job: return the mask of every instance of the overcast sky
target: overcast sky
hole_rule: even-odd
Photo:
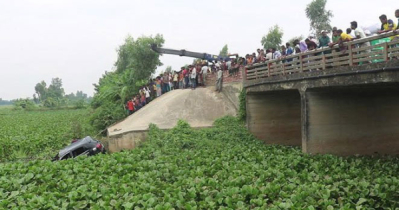
[[[305,7],[312,0],[254,0],[250,1],[226,0],[148,0],[144,1],[132,0],[0,0],[0,98],[7,100],[24,97],[33,97],[35,84],[43,80],[48,84],[56,77],[61,78],[66,93],[82,90],[90,95],[94,92],[93,86],[106,70],[112,70],[117,57],[116,50],[123,42],[128,34],[134,36],[162,34],[166,40],[164,47],[217,54],[225,44],[228,44],[229,52],[244,55],[252,52],[261,47],[260,38],[267,33],[269,28],[276,24],[283,28],[285,41],[294,36],[309,34],[309,22],[305,15]],[[394,18],[395,8],[391,5],[397,5],[397,0],[328,0],[327,9],[333,11],[332,25],[344,29],[348,28],[351,21],[357,20],[360,25],[379,23],[378,15],[387,14],[389,18]],[[170,65],[175,69],[190,62],[194,59],[168,55],[163,55],[160,60],[165,64],[157,70],[160,71]]]

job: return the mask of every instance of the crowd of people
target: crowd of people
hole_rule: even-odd
[[[342,50],[344,53],[347,48],[343,43],[372,36],[376,34],[380,34],[392,31],[399,34],[398,25],[399,25],[399,9],[395,11],[395,17],[398,18],[398,23],[395,23],[392,19],[388,19],[386,14],[379,17],[381,24],[378,28],[374,25],[369,27],[360,27],[357,21],[350,22],[350,28],[348,28],[344,31],[333,26],[331,39],[329,36],[329,31],[325,30],[321,31],[321,35],[318,39],[313,35],[311,35],[304,40],[294,40],[293,43],[287,43],[281,46],[281,51],[275,48],[265,49],[257,49],[257,53],[247,54],[245,57],[244,65],[252,65],[252,64],[265,62],[270,60],[281,59],[285,58],[287,56],[310,51],[321,48],[331,48],[337,45],[339,46],[338,51]],[[365,42],[358,45],[357,47],[366,47],[370,46],[370,42]],[[392,40],[399,40],[399,35],[389,37]],[[332,52],[328,50],[323,52],[325,55]],[[293,59],[288,59],[284,61],[289,63]]]
[[[170,91],[178,89],[190,89],[195,90],[198,86],[202,87],[206,87],[206,81],[208,73],[217,72],[217,78],[216,91],[220,92],[222,85],[222,68],[217,64],[220,62],[214,63],[210,66],[206,60],[200,60],[191,65],[186,66],[181,68],[181,70],[179,71],[166,72],[149,81],[148,83],[140,88],[137,95],[134,96],[126,102],[125,109],[128,111],[129,115],[139,110],[146,105],[156,98]]]
[[[206,60],[199,60],[190,65],[181,68],[180,71],[166,72],[149,81],[147,85],[141,87],[137,95],[128,100],[125,107],[128,111],[131,114],[140,109],[156,98],[172,90],[179,89],[186,89],[190,88],[193,90],[199,86],[206,87],[206,80],[209,73],[216,74],[216,91],[220,92],[222,89],[223,74],[228,74],[228,76],[237,77],[240,69],[245,66],[277,59],[282,59],[288,56],[313,50],[323,48],[331,48],[337,45],[339,46],[338,51],[341,50],[345,51],[348,48],[342,44],[346,42],[392,31],[399,34],[398,25],[399,25],[399,9],[395,11],[395,16],[398,20],[397,25],[392,19],[388,19],[386,15],[381,15],[379,18],[381,23],[381,27],[360,27],[357,21],[350,22],[350,27],[344,31],[333,26],[331,38],[328,34],[331,33],[326,30],[322,30],[321,35],[318,39],[312,35],[303,40],[296,39],[291,43],[287,43],[281,46],[281,50],[275,48],[265,49],[257,49],[257,53],[248,54],[244,57],[240,57],[236,54],[230,54],[224,58],[220,58],[214,61],[210,62]],[[370,42],[363,42],[356,47],[365,47],[370,46]],[[399,40],[399,35],[390,36],[390,40]],[[294,58],[286,59],[282,62],[291,62]],[[331,49],[323,52],[325,54],[331,53]],[[231,58],[233,56],[236,58]]]

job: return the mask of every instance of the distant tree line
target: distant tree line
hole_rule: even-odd
[[[75,93],[65,94],[64,88],[62,86],[62,79],[58,78],[53,78],[50,85],[48,87],[45,81],[36,84],[35,89],[35,94],[33,95],[33,99],[36,104],[41,104],[45,107],[51,108],[56,107],[73,105],[79,108],[83,108],[86,104],[90,102],[91,98],[86,95],[83,91],[77,91],[75,95]]]
[[[13,103],[13,101],[11,100],[3,100],[1,97],[0,100],[0,106],[5,105],[12,105]]]
[[[39,105],[48,108],[72,107],[77,108],[84,108],[91,101],[92,97],[88,97],[83,91],[77,91],[75,95],[75,93],[65,94],[64,88],[62,86],[62,79],[58,78],[53,78],[49,86],[47,84],[44,80],[40,82],[35,85],[35,94],[33,94],[33,98],[22,98],[9,101],[4,101],[0,100],[0,105],[7,104],[12,104],[18,109],[35,109]]]

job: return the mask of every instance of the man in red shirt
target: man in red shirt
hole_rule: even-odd
[[[129,115],[131,115],[134,111],[133,101],[131,100],[130,99],[127,103],[128,108],[129,112]]]

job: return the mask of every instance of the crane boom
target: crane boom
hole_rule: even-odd
[[[158,48],[156,44],[152,44],[151,47],[152,50],[158,53],[163,54],[169,54],[183,56],[197,58],[204,60],[209,60],[207,61],[212,62],[215,60],[230,60],[230,58],[229,57],[225,57],[203,53],[194,52],[183,50],[179,50],[164,48]]]

